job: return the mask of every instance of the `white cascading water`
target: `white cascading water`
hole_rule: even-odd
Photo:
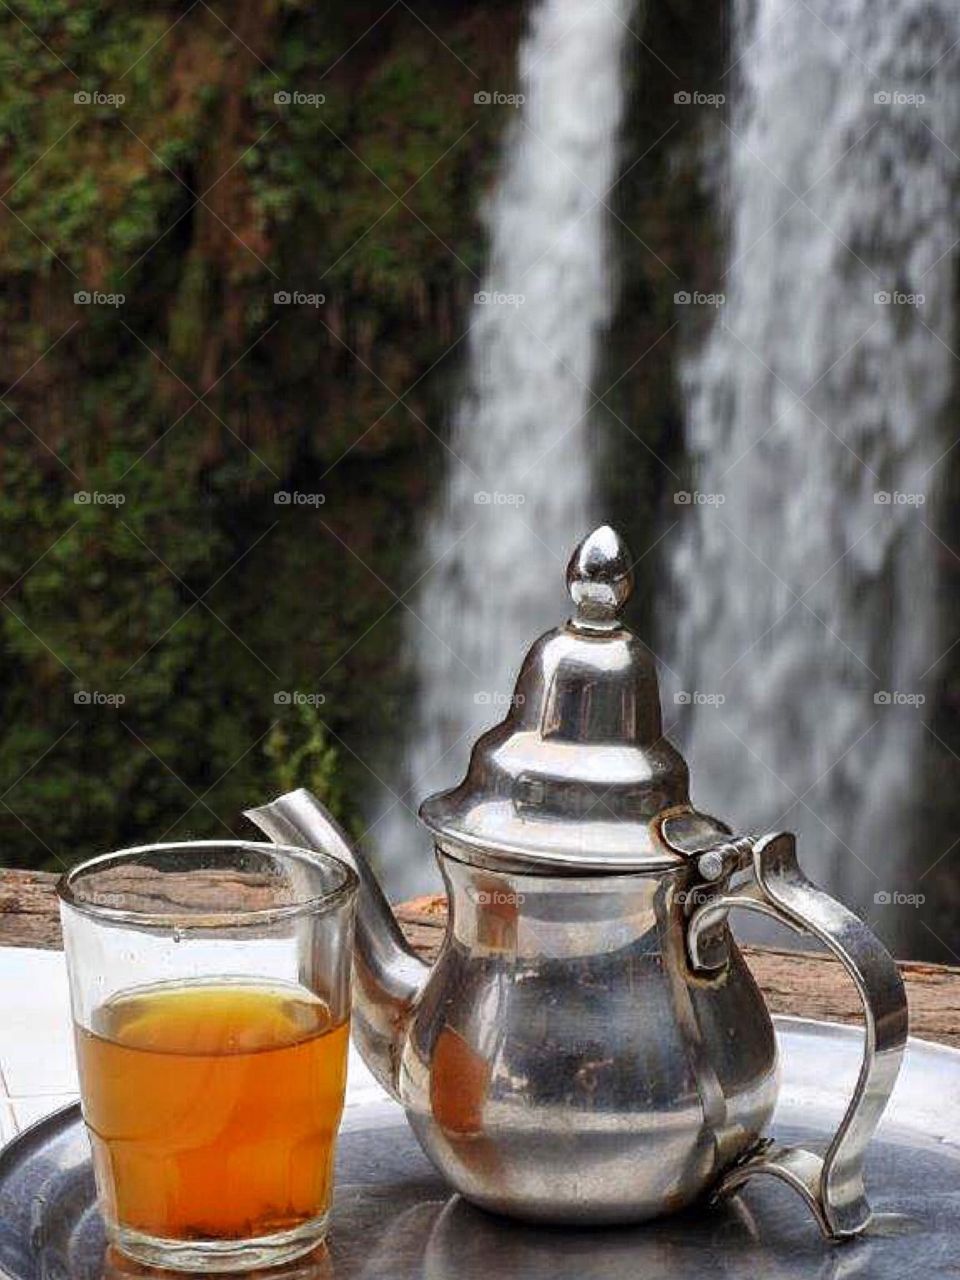
[[[414,855],[429,843],[410,813],[425,795],[460,781],[475,737],[504,715],[520,661],[533,639],[565,614],[564,584],[565,559],[593,519],[591,451],[591,388],[598,340],[611,317],[613,298],[606,201],[616,176],[625,93],[623,65],[633,0],[541,0],[519,52],[519,92],[524,99],[510,125],[498,183],[483,214],[489,237],[489,262],[472,309],[467,387],[452,423],[443,500],[427,524],[422,557],[423,582],[408,633],[419,681],[418,718],[409,736],[402,783],[393,790],[371,832],[389,888],[394,894],[424,886],[433,877],[432,859]],[[493,102],[477,110],[513,110]]]
[[[875,893],[908,889],[909,818],[926,734],[922,708],[912,704],[939,652],[932,578],[935,544],[928,530],[943,423],[954,383],[953,312],[960,104],[956,89],[960,16],[952,0],[758,0],[736,4],[733,51],[739,84],[724,141],[728,247],[725,279],[715,287],[727,295],[706,342],[684,366],[688,443],[696,492],[669,563],[677,605],[664,651],[689,702],[676,707],[700,805],[752,828],[775,823],[799,830],[803,864],[892,936],[894,921],[874,905]]]

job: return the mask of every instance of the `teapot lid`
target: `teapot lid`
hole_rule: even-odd
[[[456,856],[495,867],[554,872],[660,870],[684,864],[684,855],[660,837],[658,820],[667,811],[684,815],[695,843],[705,843],[728,830],[723,824],[689,809],[687,763],[663,736],[658,681],[653,657],[639,638],[619,618],[634,586],[633,563],[627,546],[614,529],[601,525],[577,547],[567,567],[567,587],[576,609],[574,617],[535,641],[522,666],[507,716],[475,743],[465,779],[455,788],[430,797],[420,806],[420,817],[441,845],[451,845]]]

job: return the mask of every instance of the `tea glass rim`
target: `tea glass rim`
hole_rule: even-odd
[[[336,910],[356,896],[360,885],[358,875],[344,860],[324,851],[271,842],[225,839],[221,840],[164,841],[108,852],[85,859],[62,874],[54,887],[60,902],[82,915],[103,923],[145,928],[180,929],[191,932],[268,926],[276,922],[306,915],[326,914]],[[331,889],[291,903],[271,907],[243,908],[195,913],[184,911],[148,911],[94,902],[76,895],[76,882],[85,875],[125,864],[136,865],[145,855],[216,849],[264,852],[296,863],[321,864],[342,877],[341,882]]]

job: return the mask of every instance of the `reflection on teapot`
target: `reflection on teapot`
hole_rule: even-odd
[[[863,922],[802,876],[790,833],[740,837],[690,805],[686,762],[663,737],[657,675],[647,647],[619,620],[633,583],[630,555],[614,530],[603,526],[577,547],[567,572],[575,616],[536,641],[523,664],[508,715],[476,742],[463,783],[424,802],[420,817],[432,832],[450,904],[446,937],[432,970],[410,950],[369,868],[309,791],[296,791],[248,814],[273,840],[325,849],[354,865],[361,879],[354,971],[354,1037],[370,1069],[401,1104],[425,1152],[456,1189],[480,1207],[530,1221],[566,1224],[631,1223],[681,1210],[706,1196],[729,1193],[759,1173],[783,1180],[803,1196],[826,1236],[859,1234],[871,1218],[862,1180],[863,1153],[896,1079],[907,1029],[905,994],[894,962]],[[851,973],[863,1000],[867,1031],[864,1059],[852,1102],[826,1154],[774,1146],[763,1136],[777,1098],[776,1043],[764,1001],[729,931],[727,916],[733,906],[763,913],[825,942]]]

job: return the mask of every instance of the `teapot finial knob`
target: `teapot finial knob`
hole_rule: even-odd
[[[610,629],[618,625],[618,616],[632,593],[634,582],[632,557],[625,542],[610,525],[602,525],[589,534],[576,548],[568,564],[566,578],[569,593],[577,608],[574,625],[590,628]]]

